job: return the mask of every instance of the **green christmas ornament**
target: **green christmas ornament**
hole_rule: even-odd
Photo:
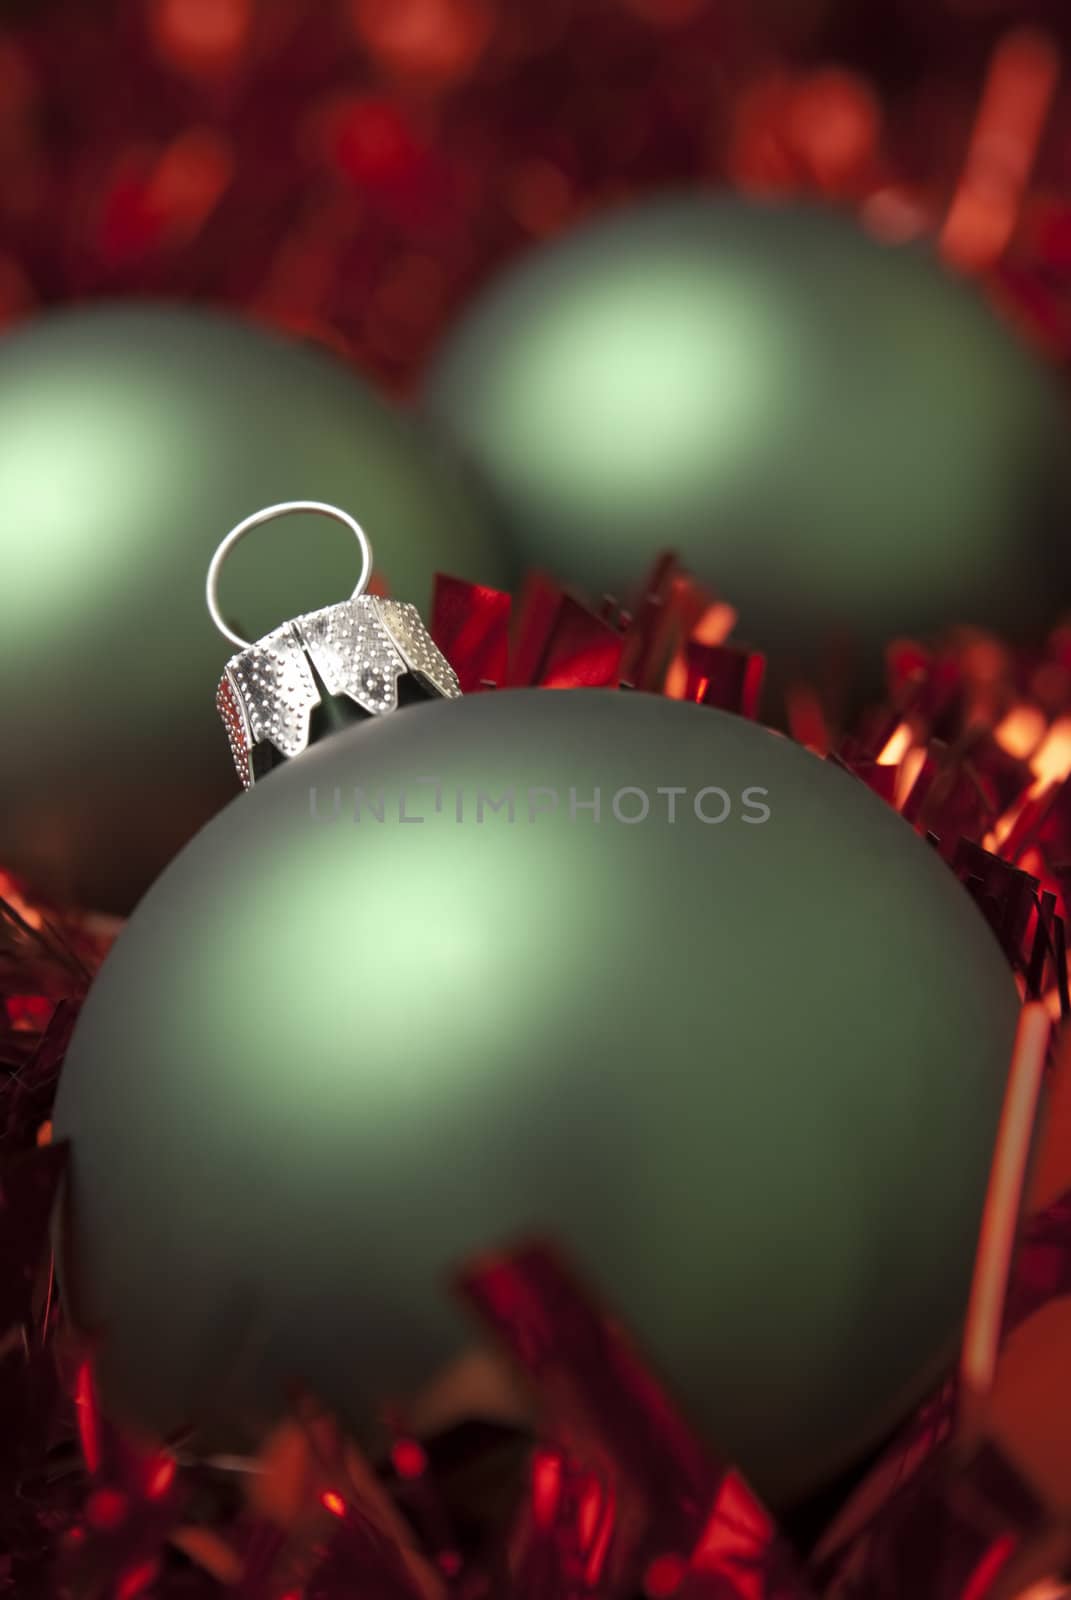
[[[494,583],[503,576],[494,540],[468,491],[415,425],[388,409],[359,378],[330,356],[224,315],[158,306],[114,305],[49,315],[0,340],[0,724],[6,760],[0,827],[0,864],[25,873],[37,887],[103,910],[125,910],[186,839],[233,794],[234,780],[204,686],[219,669],[219,640],[203,608],[203,577],[212,550],[229,527],[269,500],[332,499],[359,506],[392,594],[426,605],[436,569]],[[255,548],[236,556],[220,601],[241,632],[254,639],[286,617],[347,596],[358,574],[353,550],[342,530],[311,518],[266,531]]]
[[[783,738],[727,714],[638,694],[520,690],[419,704],[336,734],[254,783],[187,846],[143,899],[93,987],[70,1048],[54,1115],[55,1137],[71,1141],[70,1230],[62,1241],[65,1294],[78,1324],[99,1332],[102,1392],[115,1412],[161,1431],[192,1424],[218,1439],[282,1410],[290,1380],[302,1381],[358,1431],[430,1380],[473,1336],[447,1284],[471,1255],[533,1234],[551,1236],[637,1337],[696,1425],[777,1503],[805,1493],[871,1445],[924,1394],[955,1347],[1018,1008],[1014,980],[988,927],[943,862],[862,784]]]
[[[873,673],[888,640],[964,621],[1019,634],[1047,622],[1071,599],[1068,568],[1059,561],[1071,506],[1067,415],[1053,383],[968,285],[953,279],[921,248],[883,248],[838,214],[799,205],[768,207],[730,197],[700,196],[657,200],[597,221],[524,260],[479,298],[446,343],[431,376],[426,404],[495,493],[518,568],[539,566],[596,594],[608,590],[627,600],[659,547],[669,547],[739,610],[739,635],[770,654],[773,675],[817,668],[826,653],[855,643],[857,674]]]

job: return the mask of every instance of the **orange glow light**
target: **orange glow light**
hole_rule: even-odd
[[[245,45],[252,19],[252,0],[157,0],[153,15],[153,30],[157,49],[173,64],[193,73],[213,71],[230,66]]]
[[[487,0],[352,0],[353,27],[364,45],[385,68],[399,75],[445,83],[467,76],[487,46],[495,22]]]
[[[723,602],[716,602],[705,609],[689,635],[690,640],[701,644],[717,646],[727,642],[737,622],[737,614],[733,607]],[[688,669],[685,654],[682,649],[670,662],[662,689],[664,697],[678,700],[685,699],[688,679]],[[706,680],[701,691],[705,692]]]
[[[22,898],[18,892],[14,880],[6,873],[0,870],[0,898],[4,899],[30,927],[39,930],[44,926],[44,920],[42,914]]]
[[[921,746],[917,746],[907,752],[902,762],[896,781],[893,799],[894,808],[898,811],[902,811],[926,763],[926,750]]]
[[[981,271],[997,263],[1011,239],[1057,87],[1061,66],[1059,51],[1050,37],[1035,28],[1019,28],[1006,35],[994,50],[971,138],[965,169],[940,236],[940,249],[947,262],[963,271]]]
[[[1071,718],[1063,718],[1052,724],[1047,737],[1035,753],[1031,762],[1031,768],[1038,780],[1030,793],[1036,793],[1051,783],[1062,781],[1071,775]]]
[[[1071,777],[1071,718],[1063,718],[1052,724],[1030,760],[1030,766],[1035,778],[1028,790],[996,822],[985,840],[985,848],[999,852],[1012,837],[1020,820],[1049,789]],[[1036,871],[1024,859],[1018,863],[1025,871]],[[1018,715],[1014,710],[1006,722]],[[997,730],[998,734],[1005,728],[1003,722]],[[1015,845],[1013,841],[1012,850],[1014,859]],[[1040,870],[1036,875],[1045,876]]]
[[[687,685],[688,671],[684,656],[682,654],[675,657],[669,665],[662,691],[663,695],[667,698],[678,700],[684,699]]]
[[[906,755],[912,744],[912,735],[909,726],[902,722],[897,727],[877,757],[877,763],[881,765],[898,766]]]
[[[994,729],[994,739],[1007,752],[1018,759],[1026,760],[1037,750],[1046,733],[1047,721],[1044,715],[1038,708],[1027,705],[1021,705],[1012,709]]]
[[[719,645],[726,642],[737,622],[737,614],[733,607],[723,602],[718,602],[706,608],[692,632],[692,638],[697,642],[709,645]]]
[[[321,1496],[321,1503],[331,1514],[339,1518],[344,1517],[346,1509],[345,1502],[341,1496],[332,1491],[325,1491]]]
[[[790,134],[793,143],[805,156],[819,185],[827,190],[839,188],[869,163],[876,149],[880,131],[880,109],[874,92],[864,80],[855,74],[837,68],[829,68],[812,74],[803,81],[793,96],[789,120]]]

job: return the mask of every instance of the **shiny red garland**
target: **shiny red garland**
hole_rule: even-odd
[[[1065,1511],[1053,1503],[1052,1472],[995,1428],[967,1441],[960,1432],[953,1383],[919,1413],[837,1517],[808,1561],[796,1556],[739,1474],[695,1435],[621,1330],[550,1242],[533,1241],[504,1258],[469,1263],[454,1288],[535,1393],[535,1434],[496,1430],[475,1439],[398,1436],[389,1460],[374,1470],[306,1396],[254,1462],[205,1461],[186,1455],[182,1439],[151,1445],[121,1437],[95,1405],[91,1352],[78,1347],[54,1295],[47,1221],[61,1189],[66,1150],[50,1142],[49,1110],[71,1024],[110,934],[71,914],[50,919],[10,891],[0,947],[0,1129],[0,1412],[0,1593],[60,1600],[231,1595],[243,1600],[639,1600],[1009,1600],[1071,1559]],[[987,636],[959,633],[931,652],[905,642],[889,649],[888,697],[847,736],[828,726],[818,702],[801,686],[787,696],[792,734],[857,774],[934,844],[978,901],[1004,946],[1026,997],[1061,1018],[1069,1011],[1064,927],[1071,868],[1071,637],[1060,630],[1032,656],[1017,656]],[[542,576],[531,577],[520,599],[440,577],[430,626],[468,693],[521,684],[557,689],[591,685],[663,693],[755,717],[764,662],[729,642],[733,612],[665,556],[657,562],[630,615],[608,600],[598,613]],[[1019,1243],[1004,1319],[1006,1336],[1071,1295],[1071,1152],[1056,1143]],[[1063,1406],[1067,1345],[1051,1351],[1052,1405]],[[1050,1067],[1067,1100],[1071,1059]]]

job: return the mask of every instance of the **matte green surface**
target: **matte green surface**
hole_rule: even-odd
[[[495,543],[474,502],[419,429],[386,407],[363,382],[331,356],[222,315],[145,305],[96,307],[42,318],[0,339],[0,733],[6,760],[0,816],[0,862],[28,871],[36,882],[104,909],[125,909],[175,851],[234,791],[235,777],[213,700],[219,675],[233,648],[212,628],[203,599],[207,563],[224,533],[247,514],[279,500],[314,499],[337,503],[361,519],[374,545],[376,564],[396,595],[426,608],[436,568],[495,583],[503,574]],[[222,604],[251,638],[299,612],[349,596],[360,567],[356,545],[343,527],[304,517],[257,530],[236,552],[223,573]]]
[[[924,1392],[957,1333],[1017,1011],[1016,989],[996,942],[966,893],[927,846],[858,782],[778,736],[725,714],[633,694],[515,691],[414,708],[326,741],[234,802],[190,844],[143,900],[96,983],[75,1033],[55,1110],[55,1135],[73,1139],[74,1307],[84,1322],[107,1328],[103,1371],[113,1402],[159,1427],[280,1403],[280,1381],[298,1375],[361,1426],[385,1397],[413,1391],[470,1336],[443,1289],[447,1271],[470,1253],[532,1230],[555,1233],[647,1346],[694,1418],[776,1500],[807,1490],[874,1441]],[[613,820],[611,797],[625,785],[650,792],[650,819],[630,826]],[[708,784],[728,790],[734,811],[722,825],[697,822],[691,801]],[[386,821],[353,821],[354,785],[383,795]],[[523,788],[557,787],[562,806],[530,823]],[[769,822],[744,823],[738,797],[749,787],[768,788]],[[474,816],[477,789],[499,798],[516,784],[518,809]],[[570,787],[584,803],[601,787],[603,816],[568,811]],[[673,825],[657,788],[685,787]],[[436,815],[428,777],[442,780],[443,810]]]
[[[659,547],[672,547],[740,611],[740,635],[772,653],[775,674],[794,662],[812,663],[831,633],[852,637],[869,663],[891,636],[963,621],[1023,631],[1056,614],[1071,596],[1063,550],[1071,493],[1067,464],[1068,418],[1050,380],[970,287],[947,276],[922,249],[881,247],[840,215],[795,205],[768,207],[721,196],[666,198],[602,218],[527,258],[483,292],[446,342],[428,384],[427,408],[482,474],[498,499],[518,566],[537,565],[588,588],[628,596]]]

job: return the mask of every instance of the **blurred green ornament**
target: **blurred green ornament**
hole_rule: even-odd
[[[639,1338],[698,1426],[777,1501],[809,1490],[880,1438],[926,1391],[951,1353],[961,1315],[1018,1006],[1010,970],[973,902],[934,853],[860,783],[780,736],[723,713],[637,694],[521,690],[419,706],[334,736],[266,778],[209,824],[148,892],[109,957],[77,1025],[54,1112],[55,1137],[72,1141],[72,1189],[64,1289],[79,1323],[100,1330],[103,1390],[115,1410],[163,1431],[191,1422],[222,1438],[240,1417],[264,1423],[283,1406],[287,1380],[303,1381],[358,1430],[429,1379],[470,1337],[446,1282],[464,1258],[524,1234],[553,1235]]]
[[[1049,620],[1071,596],[1063,547],[1071,500],[1067,417],[1053,382],[971,288],[947,275],[924,249],[882,247],[836,213],[795,205],[768,207],[728,197],[666,198],[599,220],[523,261],[479,298],[447,342],[431,378],[427,405],[495,492],[518,567],[538,566],[593,591],[628,596],[659,547],[671,547],[738,610],[740,635],[769,653],[775,678],[854,641],[861,669],[871,673],[889,639],[964,621],[1021,634]]]
[[[23,872],[39,887],[105,910],[125,910],[186,839],[235,791],[208,686],[215,682],[229,652],[205,613],[204,579],[210,556],[229,527],[271,500],[332,499],[359,516],[376,545],[378,569],[396,596],[426,607],[436,569],[494,583],[502,575],[494,541],[469,492],[412,423],[389,410],[358,377],[331,356],[225,315],[160,306],[107,305],[48,316],[0,340],[0,720],[6,762],[0,840],[0,864]],[[229,566],[222,602],[251,639],[301,611],[348,596],[358,575],[353,543],[339,527],[308,517],[273,527]]]

